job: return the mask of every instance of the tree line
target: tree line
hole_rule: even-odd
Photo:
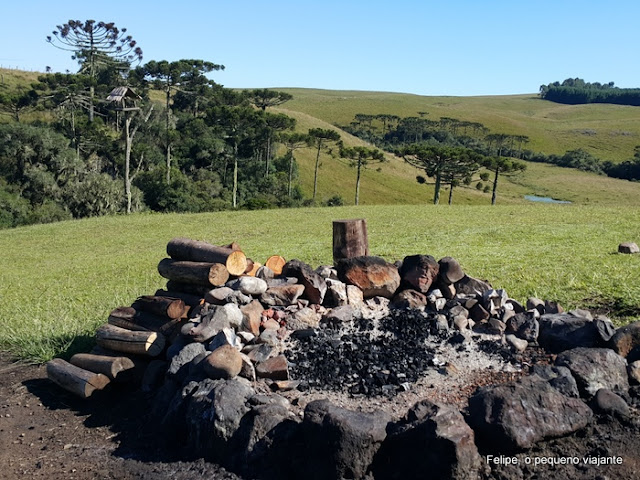
[[[376,149],[366,152],[343,148],[339,133],[331,129],[310,129],[307,133],[295,132],[296,119],[268,110],[292,99],[288,93],[265,89],[237,91],[226,88],[210,79],[211,74],[224,69],[223,65],[199,59],[142,62],[142,50],[128,32],[112,23],[71,20],[56,28],[47,41],[56,47],[69,51],[80,66],[77,73],[50,73],[39,76],[37,82],[12,88],[0,85],[0,111],[10,118],[9,122],[0,124],[0,227],[12,226],[148,209],[165,212],[197,212],[236,208],[248,209],[297,206],[317,202],[317,182],[321,156],[337,152],[358,170],[356,202],[358,197],[360,170],[371,162],[380,160]],[[303,148],[315,149],[316,157],[313,198],[305,199],[300,188],[296,152]],[[333,198],[330,204],[341,204],[341,198]]]
[[[569,78],[561,82],[556,81],[548,84],[540,86],[540,98],[558,103],[577,105],[575,104],[604,103],[635,106],[640,106],[640,88],[617,88],[612,81],[604,84],[597,82],[586,82],[580,78]]]

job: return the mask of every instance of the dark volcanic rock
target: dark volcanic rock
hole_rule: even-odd
[[[546,438],[563,436],[585,427],[593,416],[591,409],[581,400],[564,396],[546,382],[536,377],[526,377],[519,381],[496,386],[482,387],[469,399],[469,422],[480,441],[488,446],[487,450],[504,452],[509,450],[530,448],[537,442]]]
[[[341,281],[358,287],[362,290],[364,298],[369,298],[377,296],[381,296],[387,298],[392,298],[400,284],[400,276],[396,267],[379,257],[369,256],[365,256],[339,260],[337,267],[338,275]]]
[[[367,473],[376,453],[386,437],[386,429],[391,417],[385,412],[362,413],[349,410],[336,406],[327,400],[317,400],[308,404],[304,411],[303,432],[305,443],[305,467],[300,478],[317,479],[363,479]]]
[[[404,258],[399,274],[403,283],[410,288],[424,294],[428,292],[437,276],[439,271],[439,265],[435,258],[429,255],[412,255]]]
[[[295,304],[298,299],[305,291],[304,285],[300,284],[287,284],[268,288],[265,293],[262,294],[260,300],[264,305],[271,306],[287,306]]]
[[[549,365],[533,365],[532,374],[536,375],[547,381],[561,393],[569,397],[579,398],[579,392],[575,378],[572,375],[570,370],[566,367]]]
[[[602,388],[598,390],[592,401],[592,406],[594,411],[624,420],[629,419],[630,410],[628,405],[624,399],[610,390]]]
[[[462,480],[477,478],[481,464],[481,460],[474,442],[474,433],[456,407],[435,404],[427,400],[423,400],[410,409],[404,419],[388,428],[388,435],[376,457],[373,469],[376,478],[393,479],[436,478]]]
[[[581,394],[586,397],[592,397],[600,388],[606,388],[616,391],[622,391],[626,392],[629,388],[627,373],[627,365],[625,359],[610,349],[604,348],[576,348],[564,352],[556,357],[556,365],[567,367],[575,378]]]
[[[535,342],[538,340],[539,332],[539,321],[526,313],[518,313],[507,320],[506,325],[507,325],[506,332],[512,333],[519,338],[526,340],[529,342]]]
[[[394,296],[392,300],[392,305],[399,308],[420,308],[426,306],[428,302],[426,296],[418,291],[410,289],[406,289],[408,290],[403,290]]]
[[[444,283],[449,285],[454,284],[462,280],[465,275],[459,263],[454,258],[450,257],[444,257],[438,261],[439,267],[439,277]]]
[[[630,363],[640,359],[640,321],[636,321],[618,329],[612,337],[609,344],[614,351],[620,355],[626,358]]]
[[[458,294],[482,296],[484,293],[492,288],[490,284],[484,281],[465,275],[462,279],[455,283],[455,287]]]
[[[550,314],[542,315],[538,321],[540,325],[540,329],[538,341],[543,348],[553,353],[557,353],[577,347],[599,347],[605,345],[592,319],[571,313],[566,314],[562,314]]]

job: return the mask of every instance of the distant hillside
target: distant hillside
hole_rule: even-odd
[[[303,112],[331,123],[345,125],[352,121],[356,113],[373,114],[386,113],[402,116],[417,116],[418,112],[428,112],[426,118],[434,120],[444,117],[482,123],[494,133],[503,133],[529,136],[530,141],[525,148],[547,154],[562,154],[569,150],[581,148],[601,159],[617,162],[632,158],[635,145],[640,145],[640,107],[603,104],[577,105],[562,105],[540,99],[536,94],[500,96],[458,97],[433,97],[399,93],[325,90],[290,88],[276,88],[294,95],[293,100],[284,105],[287,109]]]

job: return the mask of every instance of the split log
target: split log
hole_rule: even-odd
[[[100,326],[96,333],[96,343],[101,347],[121,352],[143,355],[154,357],[159,355],[164,350],[165,344],[165,338],[163,334],[156,332],[134,331],[128,330],[108,324]]]
[[[159,332],[165,334],[170,334],[179,324],[182,318],[172,319],[165,317],[161,317],[150,313],[137,310],[135,307],[118,307],[111,312],[108,319],[108,324],[129,330],[136,331],[148,331]]]
[[[169,280],[166,285],[166,290],[173,292],[179,292],[177,293],[187,294],[201,298],[202,298],[212,289],[211,285],[197,285],[180,282],[172,280]]]
[[[365,256],[369,255],[368,239],[366,223],[366,219],[351,219],[349,220],[341,220],[333,221],[333,254],[334,264],[341,259]]]
[[[218,263],[214,263],[187,261],[182,261],[166,258],[161,260],[158,266],[158,270],[161,276],[168,279],[188,284],[192,284],[208,286],[222,286],[228,281],[230,273],[225,265]],[[244,273],[245,265],[240,273]]]
[[[273,255],[268,258],[264,265],[272,270],[276,276],[281,275],[283,267],[287,263],[284,257],[277,255]]]
[[[140,310],[161,316],[165,316],[171,319],[175,319],[180,318],[184,315],[186,307],[184,301],[180,299],[158,296],[139,296],[132,306],[138,310]]]
[[[135,366],[134,362],[126,356],[119,356],[115,357],[83,353],[79,353],[71,357],[70,362],[71,364],[86,370],[96,373],[100,373],[114,380],[118,377],[127,376]]]
[[[186,306],[193,307],[200,305],[205,301],[202,295],[196,295],[177,291],[158,289],[154,295],[159,296],[179,299],[183,301]],[[205,287],[204,292],[209,291]]]
[[[101,390],[111,381],[108,377],[101,373],[95,373],[76,366],[62,359],[57,358],[48,362],[46,366],[47,374],[48,378],[62,388],[82,398],[89,398],[95,390]]]
[[[247,268],[247,260],[245,254],[240,250],[234,250],[231,248],[215,246],[205,242],[192,240],[185,238],[174,238],[167,244],[167,253],[172,259],[196,262],[219,263],[225,265],[230,275],[241,276]]]

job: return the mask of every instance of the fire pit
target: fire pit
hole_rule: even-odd
[[[478,478],[500,468],[480,456],[521,455],[548,439],[565,437],[584,430],[597,417],[613,418],[625,425],[635,425],[638,388],[630,385],[640,379],[640,323],[616,329],[608,319],[580,310],[565,312],[556,303],[530,298],[524,305],[484,281],[467,276],[456,259],[414,254],[392,264],[379,257],[364,255],[341,259],[333,266],[312,267],[302,262],[273,256],[262,266],[248,259],[236,244],[220,247],[185,239],[173,239],[166,250],[173,258],[161,260],[158,271],[169,280],[167,289],[137,300],[131,307],[118,307],[96,334],[98,346],[92,353],[74,357],[69,364],[57,358],[48,365],[49,378],[64,388],[85,397],[119,379],[137,380],[150,401],[150,418],[174,443],[177,439],[189,456],[203,456],[247,476],[267,478],[419,478],[428,470],[437,478]]]

